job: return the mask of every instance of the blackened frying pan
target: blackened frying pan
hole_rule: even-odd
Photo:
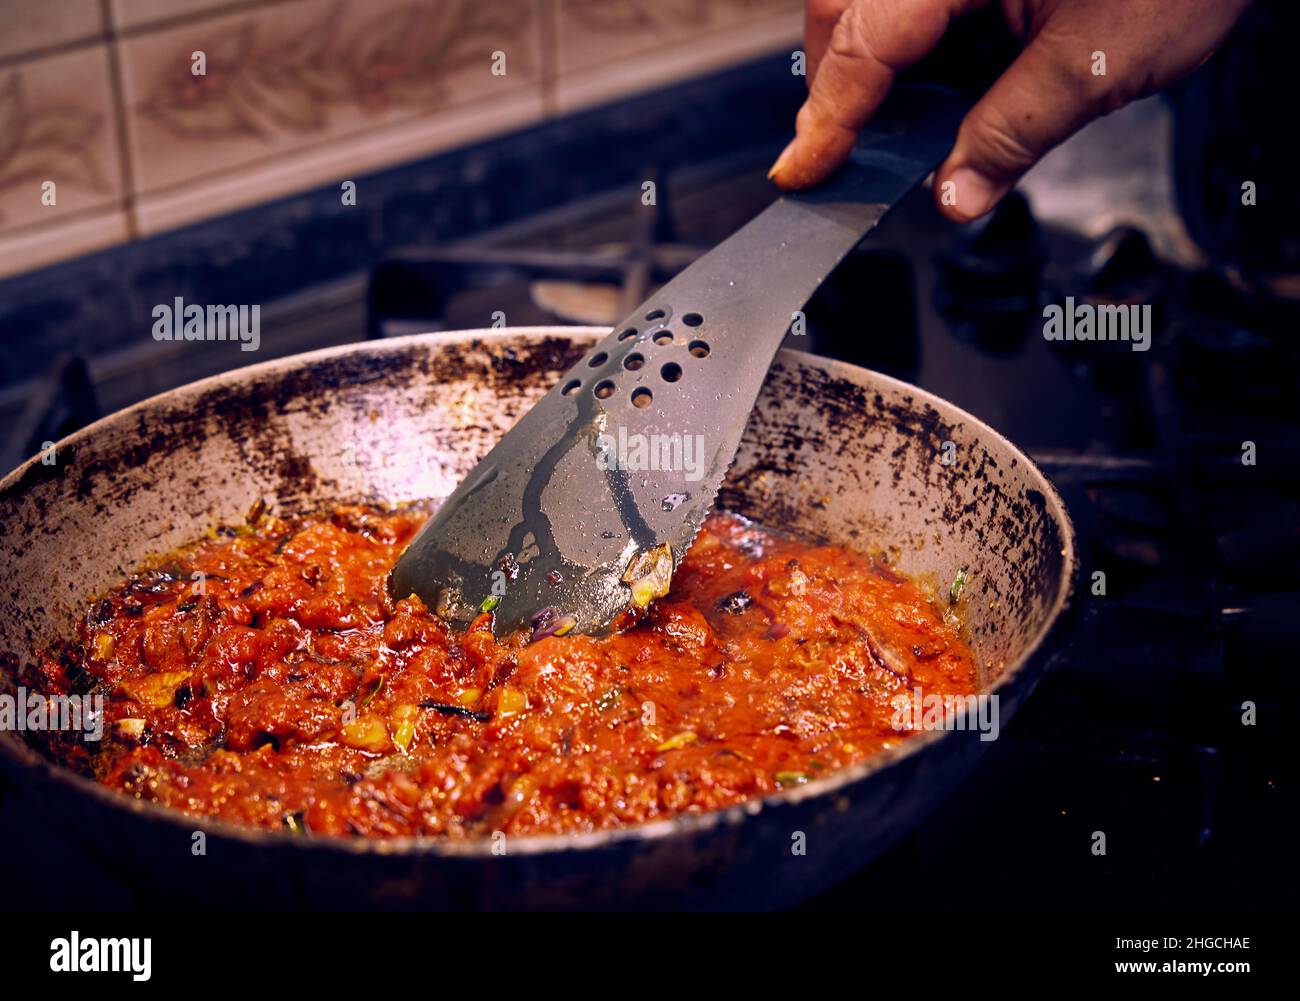
[[[33,459],[0,482],[0,649],[28,661],[33,651],[68,633],[79,608],[150,558],[196,538],[216,523],[237,523],[260,497],[280,513],[301,513],[336,503],[444,498],[493,443],[605,331],[592,328],[524,328],[417,336],[327,350],[248,367],[161,395],[106,418],[58,444],[53,465]],[[923,732],[893,751],[808,783],[729,809],[590,835],[513,837],[502,856],[487,842],[305,838],[205,821],[116,793],[49,762],[15,732],[0,733],[0,761],[42,809],[31,822],[63,825],[121,872],[196,900],[324,907],[773,907],[797,901],[847,876],[907,832],[967,771],[985,745],[974,732]],[[1052,631],[1069,603],[1077,563],[1073,531],[1061,499],[1025,455],[986,425],[941,399],[877,373],[784,350],[771,371],[720,497],[721,505],[770,525],[887,554],[901,570],[945,589],[959,569],[968,575],[959,606],[1003,727],[1042,673]],[[192,854],[196,830],[206,834],[206,855]],[[14,692],[13,667],[0,674],[0,689]],[[805,853],[791,850],[800,831]]]

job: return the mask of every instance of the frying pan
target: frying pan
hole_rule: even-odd
[[[33,459],[0,482],[0,649],[27,663],[34,651],[66,635],[85,603],[155,556],[194,539],[217,523],[238,523],[260,497],[288,516],[347,501],[394,503],[446,496],[493,443],[605,330],[593,328],[522,328],[415,336],[330,349],[243,368],[163,394],[101,420],[58,444],[53,465]],[[736,807],[593,834],[510,838],[503,855],[485,841],[325,839],[247,829],[183,814],[106,789],[47,760],[17,732],[0,732],[0,761],[39,806],[97,856],[143,885],[180,888],[192,899],[268,906],[355,907],[777,907],[795,902],[844,878],[905,834],[970,768],[986,744],[972,731],[931,731],[850,768]],[[1069,603],[1076,571],[1074,532],[1060,498],[1031,461],[991,428],[939,398],[883,375],[787,349],[778,355],[719,498],[720,505],[771,526],[884,554],[901,570],[944,591],[959,569],[969,577],[958,606],[987,691],[997,695],[1002,727],[1034,686],[1052,649],[1051,634]],[[17,675],[12,658],[0,674],[0,686],[13,693]]]

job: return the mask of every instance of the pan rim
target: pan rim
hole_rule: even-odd
[[[720,809],[592,832],[511,836],[507,856],[496,854],[492,838],[454,839],[433,836],[372,839],[357,836],[305,838],[291,833],[248,827],[129,797],[48,760],[20,739],[0,738],[0,757],[7,765],[88,796],[107,807],[190,831],[200,827],[205,833],[242,842],[251,847],[285,846],[333,855],[465,859],[524,857],[595,850],[628,841],[645,842],[695,834],[725,825],[734,827],[765,810],[791,807],[811,798],[827,797],[926,750],[942,740],[955,741],[971,735],[955,731],[933,730],[918,734],[896,746],[810,782]],[[374,341],[362,341],[289,355],[232,369],[147,398],[101,418],[56,443],[56,448],[73,447],[114,423],[166,400],[198,395],[284,369],[301,368],[348,354],[396,352],[423,345],[472,340],[491,341],[523,336],[583,340],[604,337],[611,328],[586,325],[537,325],[420,333]],[[1051,519],[1060,528],[1063,568],[1057,592],[1041,626],[1021,653],[984,694],[995,694],[1015,681],[1043,654],[1049,637],[1059,628],[1071,604],[1079,566],[1075,530],[1065,504],[1046,474],[1018,447],[988,423],[929,391],[882,373],[786,347],[776,355],[810,360],[829,374],[851,379],[856,372],[868,372],[873,379],[893,390],[909,394],[966,423],[1005,448],[1037,477]],[[34,455],[0,479],[0,497],[16,487],[40,457]]]

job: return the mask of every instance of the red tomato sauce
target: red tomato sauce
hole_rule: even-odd
[[[105,733],[99,745],[57,740],[52,751],[113,789],[198,815],[318,836],[452,836],[589,831],[724,807],[821,776],[908,739],[890,700],[913,693],[960,695],[978,690],[974,659],[954,626],[919,587],[867,555],[775,535],[728,513],[710,517],[674,578],[671,593],[605,636],[493,637],[488,613],[459,635],[414,597],[393,602],[386,593],[387,573],[426,515],[346,506],[323,516],[291,521],[260,516],[254,525],[217,531],[158,567],[139,573],[88,609],[72,651],[40,658],[41,684],[50,692],[100,692],[105,698]]]

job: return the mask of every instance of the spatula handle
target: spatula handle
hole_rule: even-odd
[[[940,87],[898,86],[864,130],[846,166],[820,188],[784,196],[668,283],[629,318],[626,326],[644,322],[645,314],[657,310],[680,314],[689,309],[707,318],[713,327],[743,332],[754,368],[765,370],[790,324],[792,313],[799,310],[844,256],[874,228],[896,202],[927,175],[951,148],[959,123],[971,104],[970,98]]]

